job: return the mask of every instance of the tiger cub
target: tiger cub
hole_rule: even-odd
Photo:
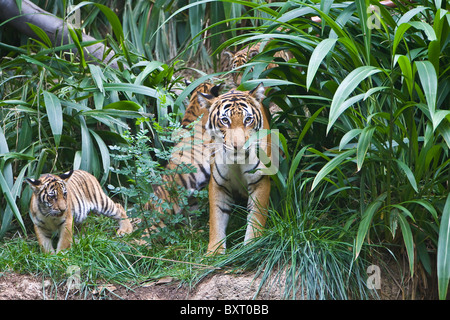
[[[91,211],[98,214],[101,214],[119,221],[119,228],[117,232],[119,236],[132,232],[133,228],[123,207],[119,204],[112,201],[103,191],[99,183],[95,177],[87,172],[80,170],[72,170],[59,176],[51,174],[44,174],[37,180],[29,178],[26,180],[31,187],[33,192],[30,203],[30,213],[38,241],[44,252],[49,253],[57,253],[62,250],[70,248],[73,240],[73,221],[77,224],[82,222]],[[55,232],[59,234],[56,250],[53,246],[52,241],[52,236]]]
[[[231,206],[234,202],[237,195],[248,197],[247,206],[248,214],[244,245],[260,234],[266,223],[271,184],[269,176],[264,173],[265,164],[259,160],[257,148],[262,149],[270,159],[271,157],[271,139],[268,135],[266,143],[257,140],[250,144],[250,136],[262,129],[269,129],[269,123],[262,102],[266,88],[262,84],[250,91],[242,91],[232,90],[217,97],[199,94],[198,98],[201,106],[209,110],[206,129],[214,140],[210,143],[216,146],[216,150],[211,162],[211,177],[209,185],[210,227],[208,253],[224,253],[226,246],[225,241],[227,224],[232,211]]]

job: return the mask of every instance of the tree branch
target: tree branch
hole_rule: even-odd
[[[26,23],[30,23],[39,27],[47,34],[54,46],[67,44],[71,43],[71,38],[68,29],[70,25],[62,19],[55,16],[37,6],[28,0],[22,0],[22,9],[20,13],[15,0],[0,0],[0,23],[9,20],[8,24],[17,30],[21,33],[33,38],[40,40],[34,31]],[[115,54],[106,46],[100,42],[84,48],[86,61],[91,61],[95,63],[99,60],[105,63],[110,63],[111,68],[118,68],[117,62],[111,60]],[[97,39],[83,33],[82,38],[82,42],[91,41],[96,41]],[[77,52],[76,47],[72,51]]]

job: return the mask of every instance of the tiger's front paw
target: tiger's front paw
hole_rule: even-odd
[[[129,234],[133,231],[133,227],[128,219],[126,220],[122,220],[120,224],[120,228],[117,231],[117,235],[120,237],[124,236],[125,234]]]
[[[218,243],[214,244],[209,244],[208,247],[206,254],[206,256],[213,256],[219,254],[225,254],[225,245],[222,243]]]

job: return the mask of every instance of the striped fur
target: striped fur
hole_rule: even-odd
[[[247,146],[250,136],[262,129],[269,129],[269,123],[261,102],[264,98],[264,88],[262,84],[253,90],[248,92],[232,90],[216,98],[203,95],[199,95],[199,101],[202,106],[209,110],[209,114],[206,128],[212,138],[212,144],[216,147],[214,156],[211,162],[211,177],[209,185],[210,231],[208,253],[223,253],[225,249],[226,228],[233,204],[237,195],[248,197],[247,206],[248,211],[247,226],[244,244],[259,235],[265,224],[267,215],[266,210],[268,206],[270,191],[270,177],[262,172],[264,165],[257,156],[258,146],[271,158],[270,136],[266,143],[261,143],[257,140]]]
[[[73,170],[58,176],[51,174],[44,174],[37,180],[29,178],[27,180],[33,191],[30,204],[30,213],[34,226],[38,241],[45,252],[54,253],[71,247],[73,235],[73,222],[78,224],[84,221],[90,212],[101,214],[114,219],[119,220],[119,229],[116,233],[121,236],[127,233],[131,233],[133,229],[124,209],[120,204],[114,202],[105,194],[96,178],[87,172],[80,170]],[[55,232],[60,234],[56,250],[54,248],[52,244],[52,236]]]
[[[179,173],[162,176],[163,183],[160,185],[153,185],[153,189],[156,196],[161,200],[172,205],[172,212],[162,212],[162,207],[160,202],[159,206],[153,199],[146,203],[146,210],[153,209],[165,214],[176,213],[180,212],[178,193],[175,192],[177,186],[182,186],[191,193],[196,190],[200,190],[208,184],[210,177],[210,166],[209,157],[204,156],[205,151],[204,142],[210,140],[204,129],[208,116],[208,110],[200,107],[198,101],[197,97],[200,92],[212,96],[218,96],[221,86],[208,83],[203,83],[196,88],[191,95],[190,102],[181,123],[184,128],[190,130],[194,130],[194,135],[188,135],[179,142],[174,148],[171,159],[165,168],[175,171],[180,170],[186,164],[191,164],[194,170],[189,173]],[[192,210],[197,206],[196,199],[191,197],[189,201]],[[164,226],[164,222],[160,222],[160,227]],[[201,121],[197,121],[201,117]]]
[[[241,67],[248,62],[254,57],[260,53],[261,43],[257,43],[253,45],[247,46],[236,52],[227,51],[223,51],[221,57],[221,65],[222,71],[226,71],[237,70],[233,74],[233,79],[234,85],[239,86],[241,82],[244,70],[246,70]],[[282,51],[277,51],[273,56],[282,58],[286,61],[288,61],[294,56],[288,51],[280,50]],[[273,68],[277,66],[274,62],[267,65],[267,69]]]

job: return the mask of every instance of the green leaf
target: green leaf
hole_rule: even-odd
[[[358,228],[356,240],[355,245],[355,252],[354,250],[355,260],[356,260],[362,248],[363,243],[366,236],[374,215],[382,204],[385,199],[387,195],[386,194],[382,194],[373,202],[366,208],[362,215],[362,219]]]
[[[103,86],[104,87],[106,91],[119,91],[132,92],[136,94],[141,94],[156,98],[158,95],[157,90],[141,85],[137,85],[129,83],[104,83]]]
[[[339,86],[335,93],[331,104],[330,111],[329,122],[327,128],[327,135],[329,131],[343,111],[341,107],[347,98],[363,80],[372,75],[382,71],[372,66],[362,66],[352,71],[342,82]],[[362,99],[362,97],[359,98]]]
[[[153,71],[158,70],[162,70],[162,68],[161,68],[164,64],[160,62],[156,61],[150,61],[145,67],[143,71],[139,73],[139,74],[136,78],[134,84],[137,85],[141,85],[142,83]]]
[[[1,171],[0,172],[0,190],[6,199],[6,201],[20,225],[24,233],[26,234],[26,229],[20,212],[16,204],[15,199],[9,187],[7,182],[4,177]],[[0,237],[2,237],[7,230],[9,226],[9,224],[7,223],[2,223],[1,229],[0,232]],[[6,214],[3,218],[3,222],[7,219],[9,220],[10,219]]]
[[[404,78],[407,85],[408,91],[410,95],[411,97],[414,85],[414,80],[411,63],[408,57],[404,55],[400,55],[397,60],[401,69],[403,77]]]
[[[104,86],[103,88],[103,83],[105,80],[105,78],[99,66],[91,64],[88,65],[89,68],[95,84],[96,84],[101,93],[105,94]]]
[[[372,126],[368,126],[363,129],[360,135],[357,148],[357,171],[360,171],[362,167],[365,157],[370,146],[373,134],[376,127]]]
[[[411,276],[415,275],[414,274],[414,242],[410,226],[407,220],[402,214],[398,214],[398,221],[400,222],[400,226],[402,231],[402,234],[406,249],[408,257],[410,269]]]
[[[401,40],[403,40],[404,33],[411,27],[411,25],[407,23],[402,23],[404,24],[399,25],[398,29],[397,27],[396,29],[394,37],[393,46],[393,55],[395,56],[397,48]]]
[[[111,103],[103,107],[104,110],[112,109],[116,110],[133,111],[137,111],[142,109],[142,107],[138,104],[136,102],[124,100],[125,101],[119,101]]]
[[[438,39],[437,38],[433,28],[427,23],[422,21],[413,21],[408,23],[410,24],[410,25],[417,29],[424,31],[429,41],[433,41]]]
[[[337,40],[338,39],[325,39],[317,45],[313,52],[309,61],[307,72],[306,85],[308,91],[318,69],[324,58],[334,46]]]
[[[398,164],[400,168],[405,174],[409,182],[417,194],[419,192],[418,189],[417,183],[414,175],[411,169],[403,162],[397,159],[394,159],[394,161]]]
[[[449,193],[444,207],[440,225],[438,242],[437,251],[437,269],[438,283],[439,299],[443,300],[446,299],[448,287],[450,276],[450,195]]]
[[[198,4],[200,5],[193,6],[189,8],[189,24],[192,38],[193,37],[195,36],[202,31],[202,24],[204,13],[204,4]],[[199,44],[198,41],[194,47],[194,53],[195,53],[198,47]],[[189,0],[190,4],[192,4],[200,1],[193,0]]]
[[[307,148],[305,147],[298,152],[296,156],[293,160],[291,165],[289,171],[288,183],[292,183],[295,172],[296,173],[298,165],[299,165],[300,161],[304,155]]]
[[[89,5],[93,5],[97,7],[104,14],[111,25],[112,28],[118,42],[123,42],[124,38],[123,29],[119,19],[115,13],[108,7],[104,5],[98,3],[86,1],[80,3],[72,8],[71,12],[74,12],[84,6]]]
[[[433,207],[434,206],[425,200],[422,200],[418,199],[420,200],[409,200],[402,203],[413,203],[421,205],[424,208],[431,214],[436,221],[436,223],[438,219],[438,215],[436,209]]]
[[[346,133],[342,138],[339,145],[339,151],[340,151],[345,148],[346,149],[350,149],[347,146],[350,141],[361,133],[363,129],[352,129]]]
[[[368,6],[370,5],[368,0],[359,0],[355,1],[356,5],[362,32],[365,46],[365,61],[370,62],[371,40],[371,35],[372,29],[373,28],[369,27],[368,20],[369,20],[368,15]]]
[[[46,32],[39,27],[33,24],[27,22],[26,24],[30,27],[37,36],[44,42],[44,46],[47,48],[51,48],[53,46],[51,41]]]
[[[85,54],[83,49],[81,45],[82,39],[81,31],[76,29],[70,28],[69,26],[68,30],[72,40],[77,49],[78,53],[80,57],[80,61],[83,68],[83,69],[87,67],[87,64],[85,58]]]
[[[83,116],[79,116],[80,123],[81,129],[82,145],[81,154],[80,165],[79,169],[84,170],[89,172],[93,172],[91,170],[93,165],[93,161],[94,151],[93,145],[89,130],[87,127],[86,122]]]
[[[92,130],[89,130],[90,133],[95,139],[99,148],[101,156],[103,169],[104,174],[100,182],[103,185],[106,181],[107,180],[110,168],[110,155],[108,147],[100,136]]]
[[[43,93],[46,110],[50,126],[55,140],[56,148],[60,147],[59,146],[63,127],[63,117],[61,104],[59,99],[53,94],[45,90]]]
[[[312,188],[311,186],[311,191],[315,189],[319,182],[323,179],[346,159],[352,155],[356,152],[356,149],[351,149],[337,156],[326,164],[317,174],[313,181]]]
[[[429,110],[434,130],[436,129],[439,124],[438,119],[435,114],[436,112],[437,88],[438,88],[437,82],[437,78],[435,69],[432,63],[428,61],[416,61],[415,63],[419,76],[425,95],[427,102],[428,110]]]

